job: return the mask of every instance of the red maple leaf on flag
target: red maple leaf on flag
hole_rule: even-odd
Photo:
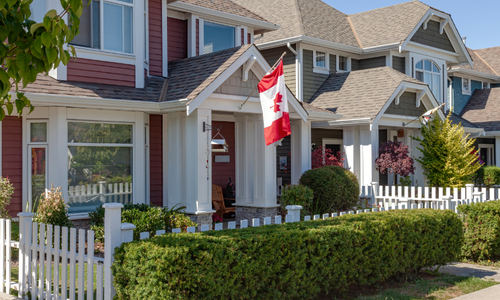
[[[282,99],[283,97],[279,92],[278,94],[277,92],[276,97],[274,100],[274,105],[271,107],[269,108],[274,109],[274,113],[281,111],[281,109],[279,103],[282,103]]]

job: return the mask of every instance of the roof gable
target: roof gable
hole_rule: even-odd
[[[441,33],[439,32],[440,24],[439,22],[433,20],[429,20],[427,25],[427,29],[424,29],[424,25],[421,25],[415,34],[412,36],[411,41],[414,42],[451,52],[456,52],[446,32]]]

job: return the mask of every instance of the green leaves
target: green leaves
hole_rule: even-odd
[[[71,46],[71,52],[64,50],[64,46],[72,40],[78,31],[79,21],[82,11],[82,0],[60,1],[64,9],[60,12],[53,9],[46,13],[42,23],[37,23],[29,19],[31,14],[29,5],[33,0],[0,0],[0,17],[2,21],[0,25],[0,40],[8,42],[0,44],[0,63],[5,69],[0,69],[0,111],[0,122],[6,113],[10,115],[14,110],[14,105],[8,99],[11,87],[15,85],[16,93],[20,82],[23,88],[36,80],[38,74],[49,72],[52,68],[57,68],[61,62],[66,65],[72,55],[77,55]],[[28,107],[31,112],[34,108],[23,93],[18,93],[15,107],[17,112],[22,112],[24,107]],[[63,17],[68,13],[71,26],[67,25]],[[7,4],[10,9],[4,9]]]

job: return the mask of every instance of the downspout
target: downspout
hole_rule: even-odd
[[[296,98],[300,101],[302,101],[301,92],[301,88],[302,88],[300,83],[301,81],[300,79],[302,75],[301,72],[300,64],[300,60],[298,52],[294,49],[293,48],[290,43],[287,43],[287,46],[290,51],[295,55],[296,75],[296,92],[295,90]]]

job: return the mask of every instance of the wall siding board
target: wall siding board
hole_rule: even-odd
[[[386,57],[384,56],[380,56],[382,57],[376,57],[367,59],[359,60],[358,64],[359,62],[358,70],[364,70],[374,68],[382,67],[386,66]]]
[[[167,37],[168,43],[168,61],[170,61],[187,58],[188,56],[188,25],[187,20],[183,20],[167,17],[168,29]]]
[[[421,26],[411,39],[411,41],[429,46],[448,51],[452,52],[456,52],[446,32],[444,32],[441,35],[439,32],[440,23],[435,21],[431,20],[428,23],[426,31],[423,29],[423,25]]]
[[[150,115],[149,120],[149,137],[150,175],[150,204],[157,206],[163,206],[163,141],[162,143],[163,135],[163,124],[162,115]]]
[[[17,217],[18,213],[22,212],[22,152],[22,118],[6,116],[0,124],[2,127],[2,177],[8,178],[13,185],[15,190],[7,209],[12,217]]]
[[[276,159],[277,173],[277,177],[282,177],[282,182],[283,186],[290,184],[291,184],[291,136],[286,136],[281,143],[281,146],[276,147],[276,152],[277,156]],[[280,168],[280,164],[279,160],[280,156],[286,156],[287,158],[287,164],[288,168],[285,170],[281,170]]]
[[[303,50],[303,99],[304,102],[309,102],[309,101],[319,88],[330,75],[317,73],[313,72],[314,65],[313,58],[313,51],[309,50]],[[335,70],[332,70],[332,73],[335,73]]]
[[[405,62],[405,57],[401,57],[393,56],[393,69],[394,69],[404,74],[406,73]]]
[[[330,73],[336,73],[336,55],[329,55],[330,65]]]
[[[355,59],[351,59],[351,71],[355,71],[359,70],[359,60]]]
[[[258,97],[258,91],[254,90],[260,81],[250,70],[249,77],[247,82],[242,82],[242,69],[241,67],[222,84],[216,89],[214,93],[248,96],[253,92],[252,96]]]
[[[289,51],[288,47],[282,47],[266,50],[260,51],[269,64],[270,66],[274,65],[281,56],[286,50],[287,53],[283,59],[285,82],[286,84],[294,95],[296,94],[296,76],[295,59],[295,55]],[[294,45],[291,46],[295,49],[297,47]]]
[[[149,74],[155,76],[163,76],[162,63],[162,7],[161,0],[148,0],[148,9],[149,37]]]
[[[235,126],[234,122],[229,122],[213,121],[211,125],[215,127],[220,127],[221,129],[220,133],[225,139],[228,146],[228,152],[224,153],[220,152],[212,152],[212,184],[221,186],[225,194],[226,187],[230,177],[233,183],[235,182],[235,176],[236,172],[235,167]],[[229,163],[215,163],[215,157],[220,155],[229,155],[230,159]],[[236,189],[239,187],[235,187]]]
[[[388,114],[401,115],[406,116],[419,117],[427,111],[422,103],[417,109],[416,104],[416,93],[406,92],[400,97],[400,102],[397,106],[394,101],[389,106],[385,113]]]
[[[98,83],[124,86],[135,87],[135,66],[133,65],[124,64],[86,59],[79,58],[75,59],[71,59],[67,67],[67,77],[68,81],[84,82],[91,83]]]
[[[459,115],[465,107],[476,89],[482,89],[482,82],[471,80],[471,95],[463,94],[462,89],[462,77],[451,77],[452,81],[453,96],[452,106],[453,104],[453,112]]]
[[[341,130],[325,129],[312,129],[311,132],[311,143],[315,144],[317,147],[322,146],[322,139],[324,138],[339,139],[343,139],[343,131]]]

